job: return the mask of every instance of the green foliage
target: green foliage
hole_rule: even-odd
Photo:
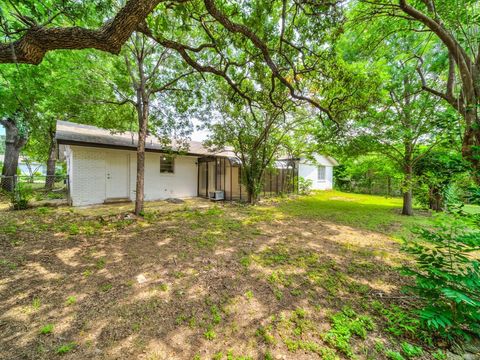
[[[11,203],[14,210],[24,210],[28,208],[29,200],[33,199],[34,193],[33,189],[31,185],[20,182],[18,182],[14,190],[11,194]]]
[[[401,346],[403,354],[408,358],[413,358],[421,356],[423,353],[422,347],[416,346],[406,342],[402,342]]]
[[[205,339],[209,340],[211,341],[215,339],[217,335],[214,330],[210,328],[209,330],[208,328],[208,330],[204,332],[204,335]]]
[[[77,300],[75,296],[69,296],[66,301],[67,302],[65,302],[67,306],[68,306],[76,304]]]
[[[398,352],[391,350],[387,350],[385,353],[386,357],[391,360],[405,360],[405,358]]]
[[[350,308],[344,307],[342,311],[331,316],[332,327],[324,336],[325,341],[339,350],[349,358],[353,358],[354,356],[350,341],[353,335],[357,335],[362,339],[366,339],[367,333],[368,331],[373,330],[374,325],[371,318],[363,315],[359,316]]]
[[[73,342],[72,342],[59,346],[56,350],[57,354],[62,355],[66,354],[72,350],[76,347],[76,344]]]
[[[306,179],[302,177],[299,177],[298,180],[298,190],[301,195],[307,195],[311,193],[313,182],[311,179]]]
[[[416,262],[414,266],[407,266],[402,271],[415,279],[415,285],[406,289],[423,298],[427,304],[418,313],[423,323],[430,329],[445,337],[452,339],[460,334],[467,337],[469,332],[480,335],[480,262],[472,255],[480,250],[480,231],[467,229],[465,222],[459,219],[454,222],[449,222],[444,218],[440,218],[441,222],[433,229],[420,229],[416,231],[417,238],[405,246],[405,251],[413,256]]]
[[[54,326],[53,324],[48,324],[46,325],[41,327],[40,332],[40,334],[44,335],[51,334],[53,332]]]
[[[417,200],[425,207],[436,210],[441,210],[444,206],[444,200],[447,200],[446,206],[453,204],[458,201],[455,197],[452,186],[455,182],[457,178],[461,179],[460,175],[465,173],[468,167],[458,151],[446,150],[434,150],[424,155],[415,165],[414,169],[419,181],[419,185],[417,193]]]

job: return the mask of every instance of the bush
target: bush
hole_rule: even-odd
[[[299,193],[303,195],[307,195],[311,193],[313,182],[311,179],[306,179],[302,177],[299,177],[298,180],[298,187]]]
[[[480,263],[472,254],[480,249],[480,231],[467,228],[466,223],[457,217],[456,221],[449,224],[445,218],[439,218],[445,222],[436,226],[433,230],[427,229],[415,230],[416,238],[413,242],[404,247],[405,251],[414,256],[416,266],[405,267],[402,272],[415,278],[415,285],[407,288],[407,291],[413,292],[425,300],[425,306],[418,311],[423,324],[441,336],[452,340],[460,335],[466,338],[472,333],[480,336]]]
[[[31,186],[23,183],[17,183],[15,188],[11,195],[11,200],[12,206],[14,210],[22,210],[28,208],[28,204],[29,200],[33,198],[34,194],[33,190]]]

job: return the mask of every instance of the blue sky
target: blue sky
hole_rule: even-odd
[[[4,130],[3,126],[0,125],[0,135],[4,135],[5,133],[5,128]]]

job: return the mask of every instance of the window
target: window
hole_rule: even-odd
[[[174,172],[174,158],[171,156],[165,155],[161,155],[160,160],[160,173],[171,174],[175,173]]]
[[[320,181],[325,181],[326,179],[326,170],[325,166],[318,166],[317,169],[317,180]]]

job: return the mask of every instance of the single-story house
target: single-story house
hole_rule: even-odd
[[[46,176],[46,165],[38,162],[29,160],[26,156],[20,155],[19,160],[18,167],[19,171],[19,175],[24,176],[30,176],[37,175]],[[4,163],[4,159],[5,155],[0,153],[0,165]]]
[[[66,160],[71,202],[73,206],[80,206],[120,201],[129,201],[135,199],[136,169],[136,157],[137,135],[131,132],[116,133],[90,125],[84,125],[58,120],[56,134],[60,158]],[[242,168],[239,159],[230,151],[215,152],[206,148],[199,142],[191,141],[186,151],[167,150],[155,137],[149,136],[146,142],[145,171],[145,201],[172,198],[207,197],[228,200],[246,200],[248,194],[240,181]],[[328,190],[333,186],[333,166],[338,165],[334,159],[326,156],[314,155],[316,164],[303,158],[277,161],[276,170],[266,173],[263,191],[264,195],[283,192],[287,193],[296,191],[297,177],[301,176],[312,180],[314,189]]]

